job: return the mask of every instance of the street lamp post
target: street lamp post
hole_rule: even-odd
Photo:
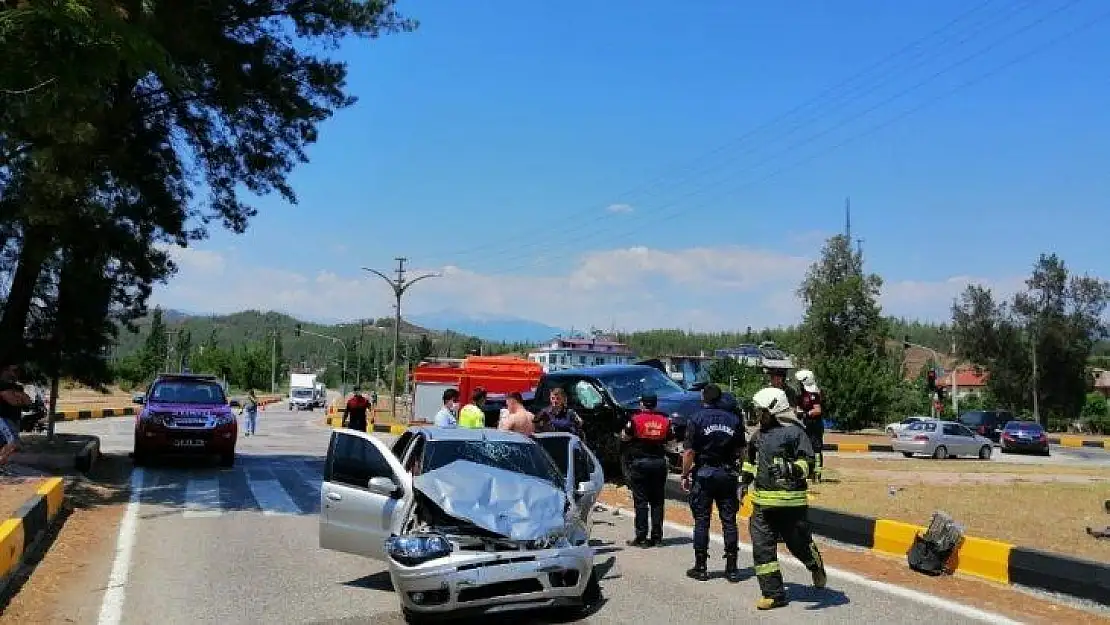
[[[363,269],[380,277],[392,288],[395,298],[395,316],[393,349],[390,379],[391,399],[391,409],[393,417],[397,419],[397,377],[396,373],[398,365],[401,315],[401,304],[402,298],[407,289],[417,282],[429,278],[438,277],[442,274],[434,273],[421,275],[406,281],[404,265],[407,259],[399,256],[396,280],[379,271],[371,268],[363,267]]]

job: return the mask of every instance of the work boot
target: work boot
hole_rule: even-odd
[[[647,547],[658,547],[662,545],[662,536],[652,536],[648,541]]]
[[[827,584],[827,574],[824,568],[822,567],[811,571],[812,577],[813,587],[820,589],[825,588]]]
[[[645,548],[651,546],[650,542],[646,538],[638,537],[631,540],[626,541],[626,545],[631,547]]]
[[[756,608],[759,610],[769,610],[787,605],[787,600],[783,598],[761,597],[756,603]]]
[[[688,577],[697,581],[708,581],[707,558],[707,552],[700,551],[695,553],[695,563],[693,567],[686,572]]]
[[[737,583],[741,581],[741,575],[737,565],[737,553],[728,553],[724,556],[726,561],[725,574],[726,580],[731,583]]]

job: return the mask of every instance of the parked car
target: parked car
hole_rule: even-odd
[[[962,424],[934,419],[926,419],[908,425],[898,432],[892,442],[893,451],[900,452],[907,458],[916,455],[925,455],[940,459],[962,456],[976,456],[983,460],[990,460],[993,447],[989,438],[978,435]]]
[[[887,434],[893,437],[901,430],[910,424],[930,419],[930,417],[920,416],[910,416],[898,422],[888,424],[885,429]]]
[[[237,439],[237,421],[231,409],[240,405],[237,400],[228,400],[223,387],[215,376],[192,374],[168,374],[158,376],[150,386],[146,395],[138,403],[145,406],[135,420],[133,455],[134,464],[141,466],[148,463],[157,456],[179,454],[217,456],[222,466],[229,467],[234,465]]]
[[[576,611],[600,599],[600,586],[593,570],[594,550],[589,544],[590,516],[605,479],[599,462],[576,436],[561,433],[537,435],[535,439],[508,431],[417,426],[409,428],[391,447],[373,435],[349,430],[333,430],[326,459],[319,522],[320,547],[384,561],[404,614],[409,621],[438,621],[448,615],[499,613],[540,608],[563,608]],[[562,466],[545,449],[555,452]]]
[[[995,443],[999,443],[1002,430],[1007,423],[1015,419],[1013,413],[1005,410],[976,410],[965,412],[959,416],[959,422],[981,435],[990,439]]]
[[[1032,452],[1046,456],[1050,456],[1050,447],[1046,433],[1039,423],[1030,421],[1010,421],[1002,430],[1000,441],[1001,453],[1022,452]]]

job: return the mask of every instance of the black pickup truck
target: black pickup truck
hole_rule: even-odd
[[[541,379],[533,397],[528,402],[528,408],[535,414],[550,405],[550,391],[557,386],[564,389],[570,405],[583,419],[586,441],[608,469],[619,467],[620,449],[619,433],[633,413],[638,410],[640,397],[646,393],[654,393],[658,398],[658,410],[671,416],[674,439],[668,446],[668,455],[672,465],[677,467],[687,420],[701,405],[700,392],[685,390],[663,372],[652,366],[638,364],[634,365],[608,365],[564,370],[545,374]],[[726,392],[724,399],[726,405],[736,408],[736,399]]]

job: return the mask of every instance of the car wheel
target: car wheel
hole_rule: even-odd
[[[933,453],[933,458],[940,460],[946,459],[948,457],[948,453],[946,447],[942,445],[936,447]]]
[[[220,458],[219,463],[221,467],[229,468],[234,466],[235,460],[235,453],[233,452],[221,454]]]
[[[912,453],[914,452],[902,452],[902,455],[906,458],[912,458],[914,454]]]
[[[979,451],[978,457],[982,460],[990,460],[991,456],[991,446],[985,444]]]
[[[135,450],[132,456],[133,461],[133,465],[137,467],[141,467],[149,465],[149,459],[146,453]]]

